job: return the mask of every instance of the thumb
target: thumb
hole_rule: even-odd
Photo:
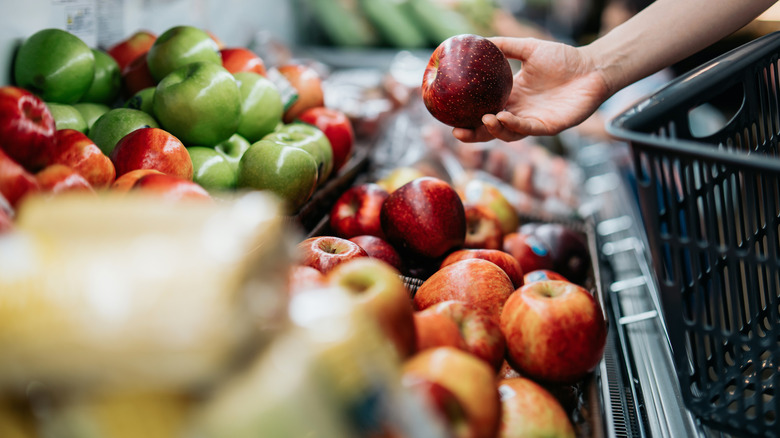
[[[536,47],[539,40],[532,38],[493,37],[488,39],[495,44],[504,54],[508,58],[524,61],[528,58]]]

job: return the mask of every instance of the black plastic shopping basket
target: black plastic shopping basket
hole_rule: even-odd
[[[639,197],[679,381],[686,407],[704,423],[716,429],[743,435],[779,436],[780,432],[780,238],[780,66],[780,32],[760,38],[731,51],[674,80],[610,122],[607,129],[613,135],[630,143]],[[713,134],[692,133],[691,113],[703,106],[716,107],[716,96],[738,96],[727,122]]]

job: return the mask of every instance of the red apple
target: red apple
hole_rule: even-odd
[[[471,438],[473,435],[463,406],[455,394],[443,385],[437,382],[411,375],[407,375],[402,380],[402,385],[414,395],[421,399],[431,411],[431,415],[435,415],[434,419],[440,420],[440,426],[445,429],[444,434],[453,438]]]
[[[265,64],[261,58],[249,49],[241,47],[233,47],[220,50],[223,67],[231,73],[243,72],[247,71],[256,73],[263,76],[266,76]]]
[[[441,122],[454,127],[475,128],[482,125],[482,115],[493,114],[503,110],[512,89],[513,78],[511,68],[503,52],[489,39],[475,35],[466,34],[451,37],[440,44],[434,51],[423,74],[422,93],[424,104],[432,115]]]
[[[552,262],[552,270],[567,278],[572,282],[580,284],[587,278],[590,267],[590,252],[584,235],[568,226],[560,223],[548,222],[550,223],[528,223],[521,226],[518,232],[533,235],[546,244],[550,251]]]
[[[524,280],[522,268],[517,260],[509,254],[501,250],[485,249],[463,249],[452,252],[448,255],[441,264],[442,268],[461,260],[477,258],[487,260],[492,262],[499,266],[509,277],[515,289],[518,288],[524,284]]]
[[[136,169],[126,173],[117,178],[112,184],[110,188],[112,191],[119,192],[126,192],[132,189],[136,182],[142,177],[151,174],[164,174],[156,169]]]
[[[321,106],[309,108],[303,111],[298,117],[302,122],[311,124],[319,128],[323,132],[330,142],[333,152],[333,172],[337,172],[353,155],[355,139],[354,129],[350,120],[343,112],[336,109]]]
[[[23,197],[39,190],[39,185],[34,175],[29,172],[23,167],[11,158],[0,147],[0,194],[11,207],[16,208]]]
[[[437,339],[443,340],[443,345],[449,345],[466,351],[485,361],[498,372],[504,360],[505,346],[505,340],[498,324],[486,313],[461,301],[449,300],[434,305],[416,313],[415,322],[424,321],[422,325],[417,325],[418,339],[418,349],[435,347]],[[447,325],[440,322],[438,318],[428,317],[427,315],[445,316],[458,330],[458,336],[463,342],[462,346],[456,340],[441,339],[440,337],[449,329]],[[443,333],[429,333],[438,331],[437,325],[442,328]],[[430,321],[425,321],[427,317]]]
[[[537,281],[551,280],[568,281],[565,277],[551,270],[543,269],[539,269],[526,273],[523,278],[525,284],[531,283]]]
[[[500,321],[501,329],[506,339],[508,352],[507,359],[520,374],[541,381],[556,383],[572,383],[581,379],[594,369],[602,357],[606,343],[607,325],[600,305],[586,289],[570,282],[547,280],[527,284],[522,287],[505,302]]]
[[[155,87],[156,83],[149,70],[147,60],[146,51],[128,64],[122,70],[122,79],[124,94],[129,97],[134,95],[145,88]]]
[[[393,246],[383,239],[379,237],[370,235],[360,235],[350,238],[349,240],[357,244],[366,251],[369,257],[377,258],[387,263],[397,270],[401,271],[403,264],[400,256]]]
[[[294,103],[285,111],[283,118],[284,123],[290,123],[296,119],[305,109],[324,106],[324,95],[322,87],[322,81],[318,72],[312,67],[302,64],[286,64],[278,67],[278,71],[291,85],[297,91],[298,96]]]
[[[501,399],[502,410],[500,431],[498,437],[502,438],[523,437],[541,437],[574,438],[575,434],[574,428],[566,412],[558,400],[542,386],[527,378],[519,377],[500,380],[498,384],[498,389]]]
[[[141,169],[154,169],[167,174],[188,180],[192,180],[193,174],[193,166],[189,153],[182,143],[176,137],[164,130],[157,128],[142,128],[131,132],[118,141],[115,147],[111,152],[110,157],[116,169],[116,173],[118,177],[132,170]]]
[[[341,194],[334,204],[330,212],[330,228],[338,237],[349,238],[359,235],[372,235],[380,237],[384,237],[380,221],[380,213],[383,203],[390,194],[375,183],[362,183],[351,187]]]
[[[553,270],[553,262],[549,247],[544,242],[534,235],[516,232],[512,232],[504,237],[503,246],[503,250],[517,259],[521,266],[523,272],[530,272],[536,270],[542,269]]]
[[[443,386],[453,393],[464,410],[469,431],[468,436],[476,438],[493,438],[497,435],[500,423],[501,406],[496,384],[495,371],[487,363],[464,351],[450,347],[439,347],[421,351],[406,361],[402,368],[402,379],[420,379],[435,382]]]
[[[203,187],[192,181],[168,174],[158,174],[152,173],[143,176],[138,179],[133,186],[133,190],[137,190],[158,195],[167,200],[175,201],[184,200],[212,200],[211,196]]]
[[[465,212],[461,201],[454,189],[445,181],[432,177],[424,177],[415,179],[392,192],[383,204],[380,213],[381,226],[387,240],[402,253],[406,252],[426,258],[438,258],[450,251],[462,247],[466,232]]]
[[[510,365],[505,358],[498,373],[498,377],[501,379],[506,379],[510,378],[521,377],[521,375]]]
[[[449,316],[436,312],[434,307],[414,312],[414,323],[416,330],[417,339],[416,343],[418,351],[437,347],[448,346],[467,351],[467,346],[459,327]]]
[[[107,49],[107,53],[112,56],[119,66],[121,72],[127,65],[140,56],[146,53],[153,44],[157,37],[155,34],[145,30],[139,30],[127,38],[119,42]]]
[[[400,358],[404,359],[412,355],[416,350],[416,336],[413,315],[413,309],[408,292],[396,269],[380,260],[366,257],[358,257],[346,261],[333,267],[326,275],[326,280],[329,285],[340,287],[351,294],[366,313],[373,316],[386,336],[393,344]]]
[[[310,266],[326,274],[335,267],[340,264],[355,258],[364,257],[368,257],[367,252],[354,242],[334,236],[316,236],[305,239],[297,245],[298,258],[301,265]]]
[[[89,137],[78,131],[71,129],[63,129],[57,131],[55,135],[55,150],[51,162],[66,165],[82,175],[90,184],[94,188],[98,189],[107,188],[115,179],[116,171],[113,163]]]
[[[39,172],[35,176],[42,193],[59,194],[65,192],[72,192],[76,191],[94,193],[94,190],[87,180],[77,172],[69,167],[62,164],[51,164]]]
[[[2,86],[0,90],[0,148],[13,160],[29,171],[36,172],[48,164],[54,145],[55,122],[46,104],[38,97],[26,90],[11,86]]]
[[[461,197],[464,203],[472,203],[486,206],[492,210],[498,218],[501,225],[503,234],[506,235],[517,230],[519,225],[519,216],[517,211],[496,185],[479,179],[470,179],[464,184],[459,185],[456,189]]]
[[[512,282],[504,271],[494,263],[481,259],[465,259],[457,262],[440,269],[428,278],[418,289],[414,297],[414,303],[417,310],[422,310],[444,301],[453,300],[458,300],[485,312],[492,318],[494,322],[498,323],[505,302],[515,290]]]
[[[502,248],[503,237],[503,233],[500,222],[494,212],[486,206],[469,203],[464,203],[464,207],[466,218],[466,235],[464,243],[464,248],[493,249],[497,250]]]
[[[292,295],[309,290],[322,288],[326,286],[325,276],[319,271],[313,267],[300,265],[293,265],[290,269],[288,275],[288,292]]]

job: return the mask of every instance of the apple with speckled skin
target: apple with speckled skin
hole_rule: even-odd
[[[512,89],[513,77],[509,63],[502,51],[488,39],[477,35],[463,34],[448,38],[435,49],[423,74],[422,93],[424,104],[432,115],[441,122],[449,126],[472,129],[481,126],[483,115],[496,113],[503,110]]]
[[[403,263],[401,257],[392,245],[382,238],[371,235],[359,235],[349,238],[349,240],[356,243],[368,253],[369,257],[377,258],[387,263],[396,269],[401,271],[403,267]]]
[[[433,177],[421,177],[413,180],[389,194],[380,211],[380,223],[386,239],[404,255],[405,252],[425,258],[434,259],[463,246],[466,233],[466,221],[464,207],[456,192],[448,182]]]
[[[526,284],[506,300],[501,314],[500,326],[507,343],[507,361],[522,375],[540,381],[554,383],[572,383],[581,380],[596,367],[602,358],[606,342],[607,324],[600,305],[589,291],[573,283],[563,281],[547,280]]]

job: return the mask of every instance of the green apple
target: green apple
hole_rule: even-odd
[[[73,104],[73,107],[80,112],[85,121],[87,125],[87,133],[91,128],[95,121],[101,116],[110,110],[109,106],[103,104],[95,103],[82,102],[80,103]]]
[[[311,154],[300,148],[286,145],[281,143],[267,140],[262,140],[253,143],[243,155],[239,163],[238,172],[237,187],[271,191],[285,202],[288,213],[293,213],[308,201],[317,186],[317,163]]]
[[[154,87],[147,87],[137,92],[125,102],[124,107],[140,110],[148,114],[153,115],[153,101],[156,88]]]
[[[207,62],[222,66],[221,57],[217,43],[204,30],[191,26],[176,26],[167,30],[157,38],[147,53],[147,60],[149,71],[156,82],[160,82],[166,76],[175,70],[194,62]]]
[[[55,122],[55,126],[57,130],[64,129],[73,129],[83,133],[86,133],[88,129],[88,125],[82,115],[73,105],[61,104],[50,102],[45,103],[49,109]]]
[[[319,177],[318,184],[323,184],[329,177],[333,169],[333,152],[329,141],[322,131],[312,125],[298,122],[284,125],[280,130],[267,135],[264,139],[280,142],[292,146],[301,148],[312,154],[318,164]]]
[[[256,142],[275,130],[276,126],[281,122],[283,113],[283,106],[281,97],[277,88],[272,81],[254,72],[238,72],[233,74],[238,84],[241,95],[241,111],[242,115],[237,132],[250,142]]]
[[[215,146],[215,150],[226,158],[226,159],[234,169],[237,172],[239,162],[244,153],[250,147],[251,143],[239,134],[234,134],[227,140],[222,142]]]
[[[186,145],[199,145],[212,147],[230,138],[237,130],[241,117],[241,99],[238,85],[232,74],[219,65],[207,62],[195,62],[180,68],[170,73],[157,85],[153,101],[153,114],[163,128],[178,138]]]
[[[225,191],[235,188],[237,176],[236,170],[226,157],[218,152],[214,148],[197,146],[186,147],[193,164],[193,181],[200,185],[208,191]]]
[[[121,88],[121,74],[119,66],[115,60],[105,52],[97,49],[91,49],[95,60],[95,66],[93,80],[88,90],[81,96],[80,101],[83,102],[100,103],[108,105],[113,104],[119,95]]]
[[[64,30],[51,28],[38,31],[23,42],[14,58],[14,79],[17,85],[34,93],[47,102],[71,104],[77,102],[88,90],[93,80],[95,68],[95,58],[89,46],[76,36]]]
[[[159,128],[157,121],[151,116],[143,111],[127,108],[116,108],[108,111],[95,121],[88,135],[103,152],[103,154],[110,155],[119,140],[129,133],[138,129],[150,127],[155,128]]]

